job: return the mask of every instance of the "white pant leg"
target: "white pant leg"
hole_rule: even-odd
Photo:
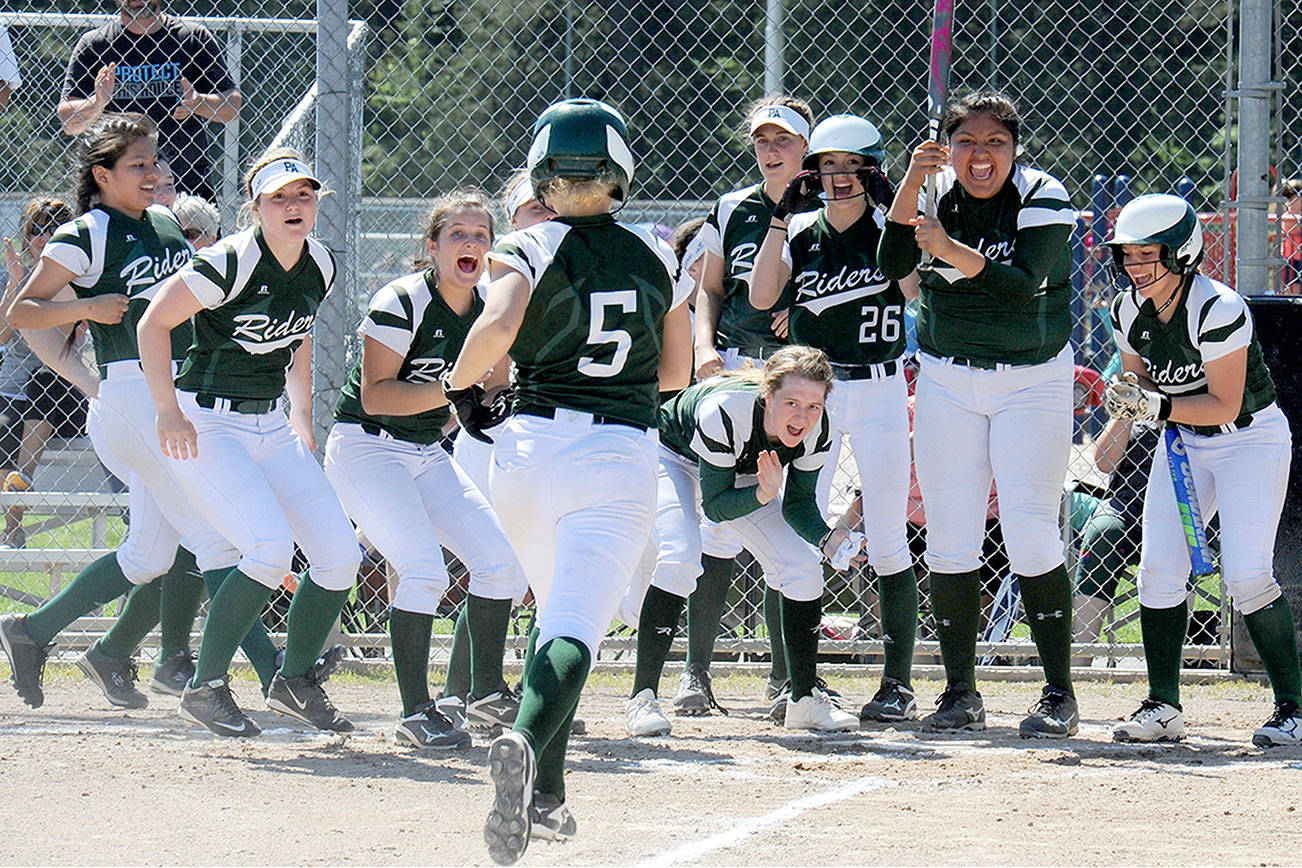
[[[651,583],[655,587],[686,599],[693,592],[702,573],[701,500],[699,469],[696,463],[661,446],[658,475],[658,491],[655,523],[658,546]],[[735,533],[728,528],[717,525],[721,532],[740,542]]]
[[[245,575],[268,587],[277,588],[292,565],[293,535],[284,509],[255,458],[260,451],[261,439],[258,422],[266,416],[283,415],[276,411],[258,416],[216,411],[197,406],[191,393],[177,391],[180,406],[195,427],[198,435],[198,454],[188,460],[169,459],[174,475],[197,509],[241,553],[238,567]]]
[[[453,459],[485,497],[489,497],[489,472],[492,459],[493,443],[486,443],[471,436],[463,429],[458,431],[454,441]],[[498,425],[485,431],[495,441],[503,425]]]
[[[356,424],[335,424],[327,439],[324,471],[346,512],[393,568],[399,580],[391,605],[403,611],[435,615],[449,581],[440,543],[414,478],[421,459],[413,443],[369,435]]]
[[[178,542],[194,554],[201,572],[235,565],[239,556],[233,545],[201,518],[171,473],[171,461],[161,452],[156,431],[154,408],[144,376],[125,377],[115,374],[101,384],[101,393],[88,415],[88,428],[98,453],[112,472],[129,483],[131,524],[117,557],[125,575],[135,584],[149,581],[167,571],[175,560]]]
[[[361,560],[361,550],[353,527],[316,458],[292,429],[283,413],[276,411],[257,418],[262,420],[261,443],[257,454],[258,466],[279,502],[293,535],[309,564],[311,581],[328,591],[347,591],[355,585]]]
[[[1205,467],[1210,475],[1213,501],[1210,507],[1204,504],[1203,488],[1197,489],[1205,522],[1215,510],[1220,516],[1221,571],[1236,610],[1248,615],[1270,604],[1282,594],[1273,572],[1275,538],[1285,498],[1291,458],[1291,437],[1286,418],[1276,406],[1260,413],[1245,430],[1212,436],[1182,434],[1191,466]]]
[[[491,477],[494,502],[504,519],[504,527],[533,583],[535,568],[529,561],[530,553],[554,551],[550,582],[538,611],[539,647],[557,636],[571,638],[584,644],[594,656],[616,612],[654,528],[656,485],[656,434],[620,425],[593,425],[588,415],[559,410],[555,420],[526,416],[512,417],[498,441]]]
[[[469,591],[477,596],[489,599],[522,601],[528,589],[523,569],[486,495],[480,491],[460,466],[437,443],[419,447],[421,461],[415,478],[425,511],[441,541],[470,571]]]
[[[838,382],[833,390],[833,398],[841,391],[842,415],[859,475],[862,493],[863,524],[869,562],[878,575],[894,575],[912,567],[912,559],[906,535],[908,497],[910,485],[910,453],[906,382],[901,369],[893,378]]]
[[[992,372],[981,378],[990,413],[990,460],[998,495],[1000,524],[1012,572],[1021,576],[1039,576],[1065,563],[1060,521],[1062,493],[1070,456],[1072,427],[1073,371],[1070,355],[1066,349],[1063,354],[1044,364]]]
[[[731,527],[762,568],[766,584],[781,592],[782,596],[795,601],[808,601],[820,599],[823,592],[823,574],[820,555],[815,547],[800,537],[783,516],[781,498],[775,499],[748,514],[724,523]]]
[[[1143,509],[1141,553],[1136,581],[1141,605],[1156,609],[1173,608],[1185,601],[1187,594],[1186,586],[1191,567],[1187,541],[1175,497],[1164,438],[1160,438],[1152,461]],[[1203,464],[1195,465],[1191,460],[1190,465],[1204,520],[1209,520],[1213,504],[1211,478]]]
[[[913,444],[916,472],[927,518],[926,564],[933,573],[951,574],[975,571],[980,567],[986,517],[992,474],[989,455],[989,420],[977,407],[970,370],[962,367],[941,363],[923,355],[916,385]]]

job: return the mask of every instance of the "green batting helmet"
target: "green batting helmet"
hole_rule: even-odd
[[[1121,209],[1110,237],[1105,242],[1112,251],[1115,268],[1120,270],[1124,264],[1122,245],[1161,245],[1161,263],[1172,273],[1182,275],[1194,272],[1203,258],[1204,250],[1201,224],[1193,207],[1182,197],[1169,194],[1149,194],[1135,198]]]
[[[542,112],[534,126],[533,139],[527,156],[527,165],[536,196],[544,182],[557,178],[583,180],[596,178],[609,171],[615,176],[618,187],[617,198],[623,201],[627,196],[634,175],[634,159],[627,143],[627,127],[618,110],[603,102],[590,99],[568,99],[552,105]]]

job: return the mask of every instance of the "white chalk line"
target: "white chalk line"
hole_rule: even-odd
[[[798,798],[767,814],[737,822],[727,831],[668,850],[638,864],[639,868],[650,868],[695,861],[714,851],[734,846],[768,827],[788,822],[806,812],[840,802],[879,788],[894,785],[893,781],[876,776],[862,778],[829,790]]]

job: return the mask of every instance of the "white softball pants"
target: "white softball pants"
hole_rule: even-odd
[[[459,430],[454,440],[453,459],[458,467],[465,473],[487,500],[489,496],[489,473],[492,461],[494,443],[486,443],[471,436],[463,430]],[[495,441],[504,423],[484,431]]]
[[[1220,512],[1221,573],[1237,611],[1248,615],[1268,605],[1282,594],[1273,573],[1275,537],[1285,498],[1291,458],[1291,435],[1286,417],[1275,404],[1255,415],[1251,426],[1234,432],[1207,436],[1181,430],[1204,522]],[[1191,563],[1169,469],[1164,437],[1155,453],[1144,505],[1141,554],[1137,580],[1141,604],[1151,608],[1172,608],[1184,601]]]
[[[198,436],[198,456],[185,460],[169,459],[178,480],[203,516],[240,551],[239,570],[264,586],[278,587],[291,566],[295,539],[311,565],[311,580],[325,590],[349,590],[355,582],[361,553],[352,525],[315,458],[289,426],[288,419],[278,407],[264,414],[240,414],[220,406],[211,409],[198,406],[192,393],[177,390],[180,407],[195,426]]]
[[[1000,522],[1012,571],[1021,576],[1039,576],[1064,563],[1064,549],[1059,527],[1060,503],[1069,460],[1072,422],[1073,368],[1070,346],[1055,358],[1039,365],[1002,366],[995,370],[981,370],[922,353],[915,397],[914,451],[917,475],[927,517],[926,563],[932,571],[947,574],[973,571],[979,568],[992,475],[998,492]]]
[[[397,609],[434,616],[449,584],[442,548],[446,547],[466,565],[470,572],[470,592],[488,599],[522,599],[527,588],[519,562],[486,498],[438,443],[423,445],[392,437],[386,432],[368,433],[357,423],[335,423],[327,439],[324,472],[348,515],[394,568],[399,580],[392,604]]]
[[[557,408],[555,420],[520,414],[508,420],[496,439],[490,476],[492,503],[523,567],[538,606],[539,647],[554,638],[565,637],[582,642],[595,657],[653,532],[655,518],[657,433],[622,425],[596,424],[590,414]]]
[[[656,529],[659,542],[657,556],[650,585],[684,598],[692,593],[701,574],[701,536],[698,531],[703,519],[699,470],[698,464],[661,446],[659,469],[659,495],[656,518]],[[746,515],[716,524],[704,519],[740,541],[761,566],[766,584],[790,599],[804,601],[820,599],[823,591],[823,574],[819,552],[792,529],[783,515],[780,497]]]
[[[843,435],[848,435],[851,451],[857,467],[862,493],[863,531],[866,537],[869,563],[879,575],[892,575],[910,568],[913,563],[906,536],[908,494],[910,486],[910,455],[907,384],[901,365],[892,377],[856,380],[837,380],[828,398],[828,413],[831,425],[831,449],[818,480],[818,502],[825,516],[828,512],[831,489],[842,449]]]
[[[195,555],[199,569],[205,571],[234,566],[240,556],[233,546],[199,515],[170,470],[173,462],[162,453],[155,425],[156,414],[144,375],[136,361],[128,360],[106,364],[106,374],[100,386],[99,397],[89,402],[87,430],[97,455],[110,471],[128,484],[130,521],[127,535],[115,555],[126,578],[134,584],[146,584],[166,572],[175,560],[178,543]]]
[[[746,546],[729,523],[716,523],[702,517],[699,533],[702,553],[716,558],[725,559],[736,558]],[[724,370],[736,370],[749,367],[763,368],[763,361],[743,354],[739,348],[725,348],[721,353]],[[699,505],[699,490],[696,499]],[[702,573],[698,570],[697,577]],[[699,477],[697,483],[699,489]]]

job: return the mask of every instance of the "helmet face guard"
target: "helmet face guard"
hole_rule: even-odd
[[[634,159],[627,143],[627,128],[623,118],[618,111],[606,103],[589,99],[568,99],[548,107],[538,118],[526,163],[535,194],[549,181],[556,179],[589,180],[611,176],[617,187],[614,199],[626,200],[634,175]]]

